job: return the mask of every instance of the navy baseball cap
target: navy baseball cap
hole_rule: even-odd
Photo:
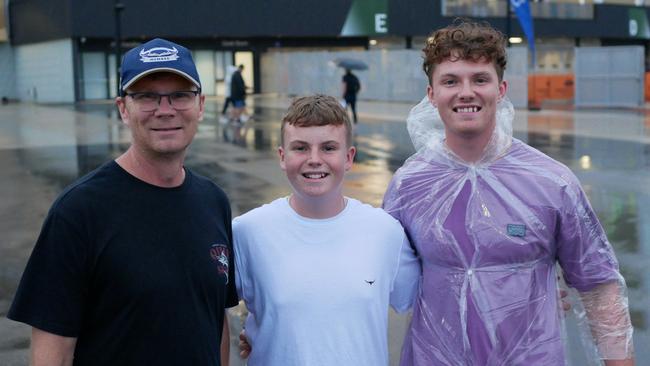
[[[130,50],[124,55],[121,67],[121,91],[122,93],[139,79],[149,74],[159,72],[169,72],[177,74],[187,79],[194,84],[200,89],[201,87],[199,76],[190,51],[186,48],[177,44],[160,38],[156,38],[145,43]]]

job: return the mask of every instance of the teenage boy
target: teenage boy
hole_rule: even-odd
[[[121,95],[116,101],[123,122],[131,129],[132,143],[125,153],[78,180],[65,190],[54,203],[46,219],[22,279],[8,317],[32,326],[31,365],[124,365],[212,365],[227,364],[229,339],[225,308],[237,305],[231,242],[231,214],[228,199],[222,190],[209,180],[193,173],[183,165],[185,155],[204,113],[204,99],[197,71],[189,50],[182,46],[162,39],[155,39],[126,52],[121,69]]]
[[[567,167],[512,137],[513,106],[505,99],[507,83],[502,79],[507,60],[502,33],[484,24],[460,22],[435,32],[428,39],[424,50],[424,70],[428,76],[427,98],[412,110],[408,127],[418,151],[396,173],[385,196],[384,208],[401,222],[423,262],[423,277],[402,354],[401,365],[564,365],[565,356],[561,334],[561,320],[556,291],[556,262],[560,264],[565,281],[579,292],[593,339],[606,365],[633,365],[632,329],[627,304],[626,287],[611,246],[576,177]]]
[[[316,95],[295,99],[283,119],[281,129],[281,145],[278,150],[281,169],[285,172],[293,192],[290,196],[280,198],[236,218],[233,223],[235,246],[237,288],[249,311],[245,327],[252,350],[248,365],[307,366],[311,365],[374,366],[388,364],[387,327],[389,302],[397,311],[404,311],[410,307],[418,286],[420,265],[399,223],[383,211],[342,195],[344,174],[351,168],[356,150],[352,144],[351,125],[347,114],[334,97]]]

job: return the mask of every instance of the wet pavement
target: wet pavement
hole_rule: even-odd
[[[4,233],[0,247],[0,365],[26,365],[29,343],[29,327],[5,319],[6,313],[46,212],[58,193],[77,178],[124,151],[128,145],[129,132],[117,118],[115,109],[110,102],[72,105],[46,106],[14,104],[0,106],[0,232]],[[644,110],[551,110],[533,111],[516,110],[515,136],[569,166],[580,179],[615,249],[628,285],[638,364],[650,362],[650,232],[650,115]],[[230,197],[234,216],[289,193],[285,177],[278,167],[275,150],[279,142],[280,119],[290,100],[275,96],[257,96],[251,100],[255,118],[240,126],[219,123],[220,100],[207,100],[206,115],[188,155],[186,165],[220,185]],[[407,104],[362,102],[358,105],[360,121],[356,128],[355,143],[359,151],[345,185],[345,194],[379,207],[385,189],[393,173],[413,151],[403,120],[411,107]],[[390,348],[393,365],[397,359],[407,317],[391,314]],[[230,313],[234,348],[243,309],[238,307]],[[573,364],[582,365],[587,363],[576,354]],[[232,364],[240,365],[233,347]],[[569,336],[572,343],[577,342],[570,331]]]

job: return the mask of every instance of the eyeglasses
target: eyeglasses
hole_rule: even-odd
[[[149,112],[154,111],[159,108],[162,97],[167,97],[169,104],[176,110],[186,110],[192,107],[197,96],[200,92],[200,90],[196,90],[192,91],[177,91],[169,93],[141,92],[129,93],[125,93],[125,95],[131,97],[140,110],[144,112]]]

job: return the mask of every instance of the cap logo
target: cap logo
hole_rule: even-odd
[[[146,63],[151,62],[159,62],[174,61],[179,58],[178,54],[178,50],[174,47],[170,49],[166,47],[155,47],[147,50],[143,49],[139,53],[141,61]]]

